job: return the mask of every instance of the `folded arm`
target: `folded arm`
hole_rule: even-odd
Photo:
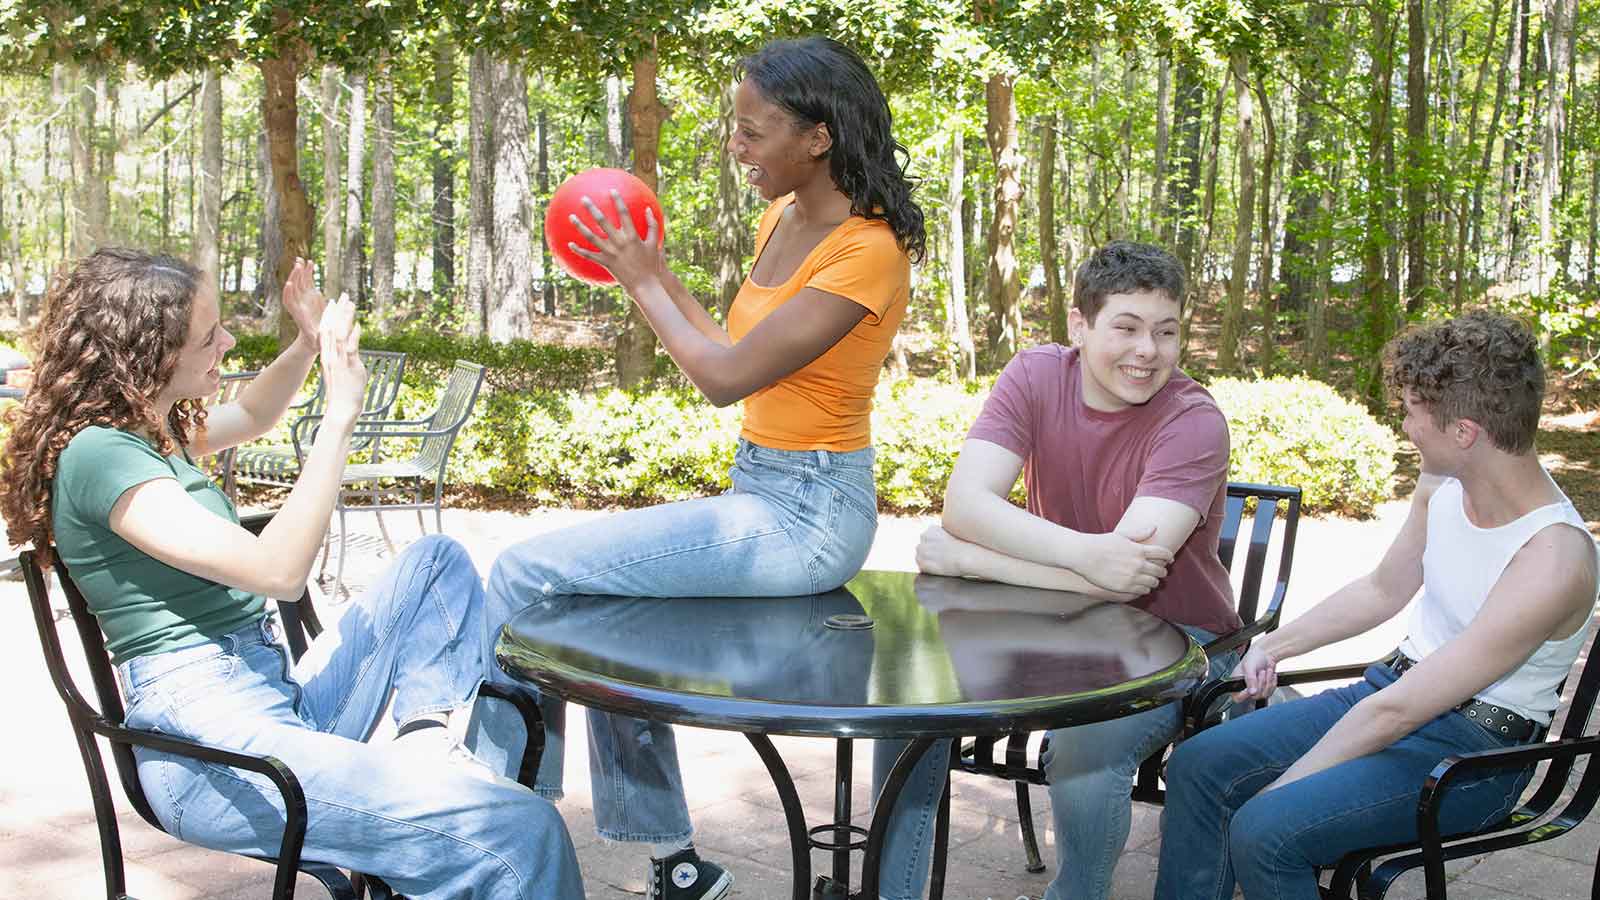
[[[947,486],[942,523],[945,532],[957,539],[998,554],[972,554],[984,569],[963,574],[1010,582],[1016,577],[1030,578],[1025,583],[1042,586],[1041,579],[1063,584],[1087,583],[1104,595],[1140,596],[1155,588],[1165,575],[1176,551],[1193,531],[1200,514],[1180,503],[1153,497],[1136,498],[1113,531],[1101,534],[1080,532],[1051,522],[1015,506],[1007,498],[1024,463],[1021,457],[1003,446],[979,439],[966,440]],[[1006,558],[1031,564],[1020,577],[1004,575]]]

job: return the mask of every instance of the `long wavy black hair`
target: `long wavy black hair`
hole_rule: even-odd
[[[920,262],[926,252],[925,214],[911,196],[915,184],[904,173],[910,154],[891,134],[892,114],[881,88],[861,58],[847,46],[823,36],[774,41],[739,63],[740,76],[753,82],[765,99],[787,111],[802,128],[825,123],[831,136],[830,173],[837,187],[851,199],[851,214],[885,221],[893,230],[897,243],[913,262]]]

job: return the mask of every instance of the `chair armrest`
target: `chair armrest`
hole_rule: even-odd
[[[430,429],[431,420],[391,420],[359,418],[351,438],[421,438],[448,434],[450,429]],[[297,451],[303,458],[302,437],[306,430],[310,429],[310,438],[314,439],[315,431],[323,419],[322,414],[302,416],[291,424],[291,436]]]
[[[1585,736],[1448,757],[1438,764],[1429,774],[1424,782],[1418,804],[1417,817],[1419,839],[1428,888],[1428,896],[1443,896],[1444,874],[1443,842],[1438,819],[1445,793],[1459,776],[1469,772],[1528,767],[1545,760],[1570,762],[1581,756],[1593,755],[1600,751],[1600,736]],[[1595,798],[1591,796],[1584,799],[1592,806]],[[1579,815],[1581,819],[1589,811],[1585,808]],[[1581,802],[1578,797],[1573,797],[1573,803]]]
[[[1228,677],[1205,681],[1191,693],[1185,705],[1184,722],[1184,736],[1190,736],[1217,723],[1205,714],[1226,696],[1244,689],[1246,683],[1242,677]],[[1333,666],[1296,670],[1278,673],[1277,683],[1279,687],[1335,680],[1360,678],[1372,662],[1355,665]],[[1212,652],[1208,644],[1207,653]]]
[[[536,789],[537,775],[545,744],[545,730],[542,715],[535,700],[525,692],[484,681],[479,688],[480,696],[493,698],[511,703],[520,714],[523,720],[527,737],[516,780],[531,790]]]
[[[240,525],[259,537],[268,524],[276,514],[277,510],[271,510],[266,512],[254,513],[240,517]]]
[[[96,715],[87,722],[92,730],[112,741],[149,748],[185,757],[229,766],[261,774],[270,780],[283,798],[286,814],[284,831],[277,857],[276,896],[287,896],[283,892],[286,886],[291,887],[299,868],[307,820],[307,810],[304,792],[297,777],[283,762],[274,757],[248,755],[162,734],[113,725]]]

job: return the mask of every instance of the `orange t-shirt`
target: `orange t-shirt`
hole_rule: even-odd
[[[804,288],[813,288],[846,298],[866,308],[868,312],[841,340],[809,364],[746,398],[742,437],[756,444],[774,449],[852,451],[871,445],[870,416],[874,389],[894,335],[906,311],[909,297],[910,263],[887,222],[851,216],[813,248],[790,278],[776,286],[757,285],[748,275],[730,307],[727,330],[734,341],[742,340],[769,314]],[[773,202],[760,221],[755,250],[758,259],[787,206],[793,202],[792,194]]]

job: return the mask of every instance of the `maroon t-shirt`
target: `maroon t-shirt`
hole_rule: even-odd
[[[1082,533],[1112,532],[1135,497],[1150,496],[1181,502],[1200,513],[1200,524],[1179,550],[1161,586],[1132,603],[1176,624],[1195,626],[1219,635],[1240,626],[1229,578],[1217,555],[1226,489],[1230,440],[1226,420],[1208,391],[1179,370],[1148,403],[1111,413],[1092,409],[1082,401],[1080,360],[1076,349],[1050,344],[1020,352],[1001,374],[967,438],[994,442],[1023,458],[1029,512]]]

